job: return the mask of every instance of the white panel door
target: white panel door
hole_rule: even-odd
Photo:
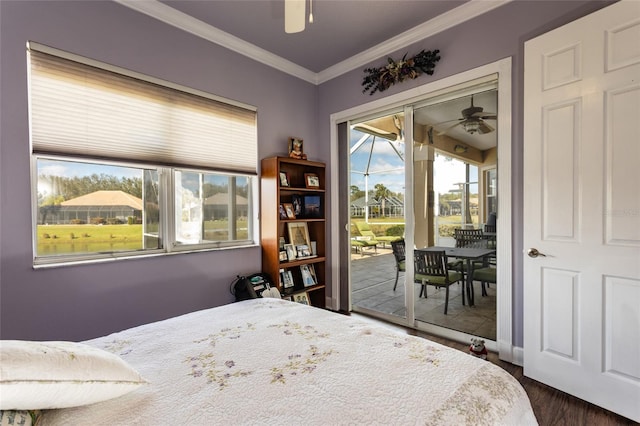
[[[619,2],[525,43],[524,206],[524,375],[640,422],[640,1]]]

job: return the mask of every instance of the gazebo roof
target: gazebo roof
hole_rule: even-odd
[[[143,203],[141,199],[132,195],[119,190],[100,190],[85,195],[62,202],[61,205],[66,207],[95,206],[127,206],[141,211],[143,207]]]

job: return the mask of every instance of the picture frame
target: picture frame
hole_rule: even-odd
[[[293,244],[285,244],[285,251],[287,255],[287,259],[288,261],[292,261],[296,259],[296,253],[295,248]]]
[[[293,204],[289,203],[283,203],[283,206],[288,220],[289,219],[296,219]]]
[[[322,218],[323,216],[321,195],[305,195],[303,199],[304,210],[303,217],[308,218]]]
[[[294,246],[307,245],[305,246],[310,247],[310,240],[308,228],[306,222],[291,222],[286,224],[288,225],[289,242]]]
[[[299,293],[294,295],[294,300],[295,302],[307,305],[311,304],[309,302],[308,294],[305,292],[301,293]]]
[[[309,264],[308,267],[309,267],[309,271],[315,284],[317,284],[319,283],[317,277],[315,269],[314,264]]]
[[[286,211],[282,203],[281,205],[280,203],[279,208],[279,218],[282,219],[288,219],[288,216]]]
[[[279,261],[282,262],[286,262],[288,259],[287,251],[285,250],[281,250],[279,253]]]
[[[306,245],[299,245],[295,246],[297,258],[299,259],[313,257],[311,251],[310,247]]]
[[[309,287],[317,284],[316,280],[315,279],[314,274],[311,273],[311,268],[314,266],[305,264],[300,266],[300,271],[304,287]]]
[[[302,159],[306,160],[307,158],[306,154],[304,154],[303,147],[303,139],[295,137],[290,137],[289,139],[288,148],[289,158]]]
[[[283,187],[288,187],[290,186],[288,173],[286,172],[281,172],[283,171],[279,172],[280,186]]]
[[[280,269],[280,278],[283,288],[286,289],[294,287],[294,284],[292,275],[290,270],[284,269]]]
[[[303,199],[300,195],[294,194],[293,194],[291,198],[291,199],[293,206],[294,213],[297,219],[298,218],[303,218],[304,216],[304,208]]]
[[[304,173],[306,189],[307,188],[319,188],[320,186],[319,178],[317,174],[313,173]]]

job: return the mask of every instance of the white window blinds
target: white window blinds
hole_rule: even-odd
[[[33,153],[51,153],[135,161],[257,174],[257,130],[255,109],[246,108],[231,101],[228,103],[195,93],[192,89],[178,90],[176,85],[165,86],[157,80],[134,78],[131,72],[114,72],[113,66],[93,62],[89,65],[59,56],[36,50],[38,45],[31,43],[29,52],[30,68],[31,141]]]

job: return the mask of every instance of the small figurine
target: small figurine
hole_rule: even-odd
[[[303,140],[296,138],[289,138],[289,157],[297,159],[301,159],[305,160],[307,159],[307,155],[303,153]]]
[[[486,360],[488,352],[484,344],[485,342],[483,339],[472,338],[470,348],[469,346],[469,351],[471,355],[481,358]]]

